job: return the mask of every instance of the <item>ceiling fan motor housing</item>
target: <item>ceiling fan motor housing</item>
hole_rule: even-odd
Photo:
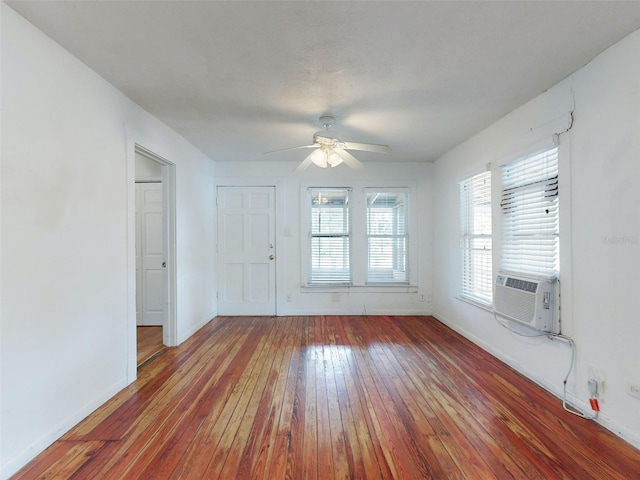
[[[334,147],[339,143],[339,138],[334,134],[337,132],[329,132],[329,128],[333,126],[335,122],[335,116],[324,115],[318,118],[325,130],[321,130],[315,133],[313,137],[315,143],[321,146]]]
[[[335,124],[335,117],[333,116],[328,115],[324,115],[319,118],[319,120],[321,124],[326,130]]]
[[[313,143],[323,146],[333,147],[340,143],[339,139],[333,135],[329,135],[329,132],[325,131],[319,131],[314,134],[313,141],[315,142]]]

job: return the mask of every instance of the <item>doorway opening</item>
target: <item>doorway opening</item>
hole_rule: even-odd
[[[135,226],[136,302],[135,331],[136,365],[139,366],[160,354],[165,348],[176,344],[176,329],[174,299],[175,285],[175,255],[174,251],[175,239],[175,200],[174,165],[140,146],[135,145]]]

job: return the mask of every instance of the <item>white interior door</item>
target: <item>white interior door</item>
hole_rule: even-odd
[[[136,183],[136,295],[137,325],[148,326],[164,326],[167,318],[167,283],[164,249],[163,194],[162,183]]]
[[[223,315],[276,315],[275,289],[275,187],[218,187],[217,201],[218,207],[218,312]]]

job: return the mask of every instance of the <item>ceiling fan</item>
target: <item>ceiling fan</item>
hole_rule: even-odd
[[[338,138],[333,131],[328,130],[334,125],[335,119],[333,116],[326,115],[319,118],[321,124],[323,125],[324,129],[315,133],[313,137],[313,144],[302,146],[283,149],[267,152],[265,154],[297,149],[315,149],[303,161],[296,169],[297,172],[305,169],[312,163],[321,168],[334,167],[344,162],[345,164],[354,169],[359,169],[363,167],[362,163],[346,150],[354,150],[388,154],[392,149],[387,145],[343,141]]]

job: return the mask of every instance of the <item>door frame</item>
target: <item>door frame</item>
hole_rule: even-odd
[[[137,377],[136,291],[135,236],[135,153],[139,154],[157,162],[161,165],[161,172],[163,188],[163,240],[166,260],[167,290],[166,294],[167,302],[167,321],[163,328],[163,343],[167,346],[177,346],[176,277],[176,167],[172,162],[137,143],[133,142],[128,145],[127,164],[128,219],[127,217],[128,283],[127,345],[127,377],[128,383],[134,382]]]

